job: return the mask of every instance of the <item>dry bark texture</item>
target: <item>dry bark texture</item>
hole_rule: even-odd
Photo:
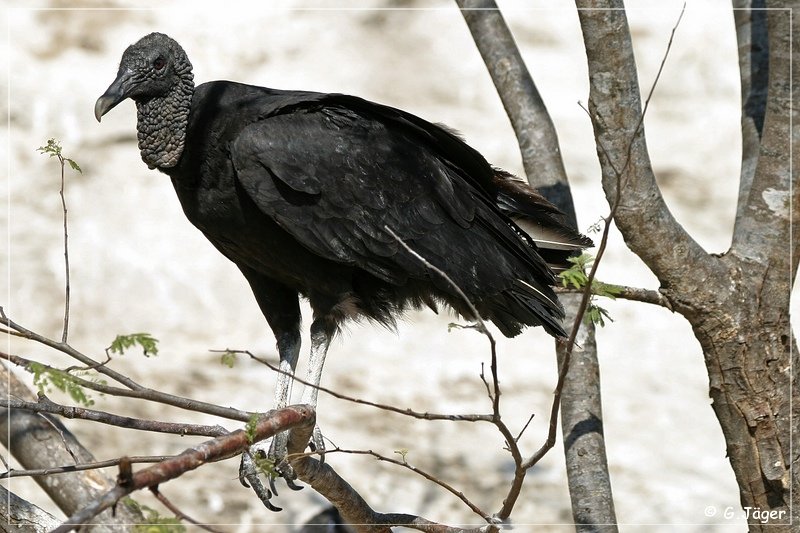
[[[798,189],[790,187],[795,178],[790,171],[790,143],[797,145],[798,130],[790,131],[790,18],[787,10],[774,10],[750,15],[751,31],[745,31],[747,14],[736,14],[743,71],[743,122],[744,150],[739,209],[731,249],[721,256],[708,255],[675,220],[666,205],[654,180],[643,129],[637,130],[641,110],[640,91],[623,2],[577,2],[581,10],[579,14],[585,41],[590,74],[590,111],[602,166],[604,191],[613,202],[621,185],[620,206],[615,221],[629,246],[661,280],[662,290],[676,311],[687,317],[702,347],[709,375],[710,395],[727,443],[727,451],[740,488],[742,506],[772,514],[766,525],[761,523],[764,514],[749,513],[750,530],[790,531],[790,508],[800,510],[797,499],[800,495],[797,468],[792,475],[790,449],[791,418],[790,397],[798,405],[798,390],[791,369],[791,356],[798,362],[789,322],[789,295],[797,267],[797,242],[790,234],[790,202],[798,200]],[[769,71],[765,101],[760,87],[765,69]],[[767,34],[768,55],[763,52],[763,34]],[[746,34],[756,37],[756,43],[747,45]],[[765,7],[787,7],[776,2]]]

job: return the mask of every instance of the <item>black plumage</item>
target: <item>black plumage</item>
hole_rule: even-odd
[[[443,271],[464,291],[484,318],[492,321],[505,336],[517,335],[523,327],[541,325],[553,336],[563,336],[563,311],[551,287],[556,281],[550,266],[563,267],[568,255],[591,242],[563,224],[563,215],[526,184],[491,166],[481,155],[450,130],[400,110],[347,95],[278,90],[219,80],[194,87],[189,60],[181,47],[166,35],[152,33],[125,50],[117,79],[95,105],[97,119],[128,96],[137,103],[139,144],[144,162],[170,176],[187,218],[245,275],[264,314],[276,336],[281,357],[294,368],[299,341],[300,316],[298,296],[307,297],[313,309],[312,351],[323,352],[344,319],[364,317],[389,325],[404,309],[443,303],[470,319],[469,309],[446,282],[410,254],[387,232],[387,227],[424,258]],[[533,232],[530,237],[512,218]],[[544,235],[536,246],[537,230]]]

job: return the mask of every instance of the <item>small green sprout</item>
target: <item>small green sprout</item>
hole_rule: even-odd
[[[54,388],[67,394],[77,403],[86,406],[90,406],[94,404],[94,400],[88,396],[83,388],[71,374],[62,370],[47,366],[37,362],[31,362],[27,368],[33,375],[33,383],[41,393],[50,393]]]
[[[158,340],[154,338],[148,333],[134,333],[127,335],[118,335],[106,349],[106,353],[115,353],[122,355],[129,349],[137,345],[142,347],[144,357],[155,356],[158,354]]]

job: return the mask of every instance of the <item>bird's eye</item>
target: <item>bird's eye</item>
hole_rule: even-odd
[[[157,70],[161,70],[165,67],[166,63],[166,61],[163,57],[159,56],[153,62],[153,67]]]

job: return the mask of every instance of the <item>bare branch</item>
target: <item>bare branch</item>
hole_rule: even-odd
[[[64,473],[99,469],[118,466],[122,460],[122,458],[111,459],[111,460],[91,462],[64,466],[25,470],[17,470],[13,469],[0,474],[0,479],[4,479],[18,477],[26,477],[45,476]],[[131,463],[158,463],[172,456],[134,456],[124,458]]]
[[[399,460],[383,455],[372,450],[353,450],[338,448],[324,451],[326,455],[333,453],[341,453],[353,455],[366,455],[371,456],[381,461],[390,463],[407,469],[419,475],[444,489],[454,495],[483,520],[491,521],[489,515],[467,498],[463,493],[447,483],[421,469],[410,464],[404,460]]]
[[[769,54],[766,13],[763,9],[751,9],[752,4],[763,6],[764,1],[754,0],[733,0],[733,11],[737,36],[741,86],[742,114],[741,120],[742,138],[742,161],[736,219],[744,215],[757,164],[766,109],[768,88]]]
[[[475,328],[486,336],[492,346],[494,352],[495,341],[478,311],[474,305],[459,286],[443,271],[432,264],[409,246],[388,226],[384,226],[385,230],[409,253],[421,263],[429,270],[435,273],[448,284],[465,304],[469,310],[472,316],[469,318],[475,321]]]
[[[673,312],[672,304],[669,301],[660,291],[636,287],[614,285],[615,289],[614,298],[640,302],[651,304],[663,307]],[[558,287],[554,290],[559,294],[581,294],[583,290],[564,287]],[[619,290],[618,294],[615,290]]]
[[[0,441],[25,469],[42,469],[73,462],[86,463],[95,462],[91,453],[82,446],[77,439],[54,419],[46,415],[17,410],[0,409]],[[57,476],[40,476],[34,478],[57,506],[66,514],[72,513],[97,497],[113,485],[113,481],[100,471],[76,471]],[[124,505],[118,508],[115,516],[108,511],[95,519],[95,531],[114,532],[112,525],[138,523],[143,521],[141,514]],[[0,390],[3,396],[12,396],[20,398],[33,398],[32,394],[4,365],[0,363]]]
[[[750,29],[754,40],[749,50],[740,48],[740,67],[748,64],[757,76],[750,78],[750,72],[742,72],[743,86],[749,78],[751,82],[743,96],[757,98],[762,90],[764,71],[768,71],[767,87],[768,103],[752,110],[753,127],[757,128],[760,118],[764,123],[759,133],[760,146],[757,156],[747,153],[742,156],[757,157],[757,163],[752,172],[752,182],[748,185],[750,168],[747,159],[743,161],[741,191],[745,205],[738,206],[731,251],[739,256],[760,262],[787,273],[787,278],[794,279],[800,257],[800,243],[792,240],[790,219],[792,205],[797,206],[800,199],[800,187],[796,187],[798,173],[797,166],[792,166],[791,155],[794,149],[800,148],[799,121],[793,121],[793,113],[797,118],[797,110],[792,107],[792,86],[800,83],[800,73],[791,67],[793,38],[791,8],[796,7],[794,3],[772,2],[768,11],[752,10]],[[751,117],[744,115],[743,120],[743,138],[745,143],[754,136],[747,122]],[[738,30],[737,35],[741,46],[744,31]],[[750,110],[746,107],[752,100],[744,100],[745,114]],[[793,249],[791,254],[784,253],[788,245]],[[766,44],[768,56],[761,50]],[[745,15],[740,14],[737,23]]]
[[[135,430],[175,434],[184,436],[188,435],[201,436],[219,436],[229,433],[226,429],[220,426],[214,426],[156,421],[152,420],[139,419],[81,407],[66,406],[53,402],[43,394],[39,394],[38,402],[30,402],[9,397],[4,400],[0,400],[0,405],[10,409],[27,410],[33,412],[55,414],[67,418],[90,420],[101,423]]]
[[[264,359],[255,355],[247,350],[229,350],[210,350],[213,352],[218,352],[241,353],[246,355],[277,373],[286,375],[290,377],[296,382],[308,387],[314,387],[319,391],[341,400],[361,405],[364,405],[418,419],[429,420],[463,421],[472,422],[483,421],[492,422],[493,415],[469,414],[458,415],[456,414],[443,414],[415,411],[409,408],[399,408],[391,405],[378,403],[346,395],[320,385],[313,384],[288,372],[283,370]]]
[[[69,317],[70,311],[70,268],[69,257],[68,234],[68,213],[65,195],[65,159],[59,152],[58,156],[61,170],[61,185],[59,193],[61,200],[63,215],[63,231],[64,253],[65,279],[65,304],[62,337],[61,342],[66,344],[68,336]]]
[[[443,525],[414,515],[392,513],[388,514],[375,512],[357,491],[338,474],[328,463],[324,463],[303,452],[313,429],[313,424],[310,428],[298,427],[290,435],[288,450],[288,458],[298,478],[309,485],[334,505],[345,521],[360,532],[390,533],[391,526],[403,526],[431,533],[478,533],[485,532],[486,528],[467,529]]]

